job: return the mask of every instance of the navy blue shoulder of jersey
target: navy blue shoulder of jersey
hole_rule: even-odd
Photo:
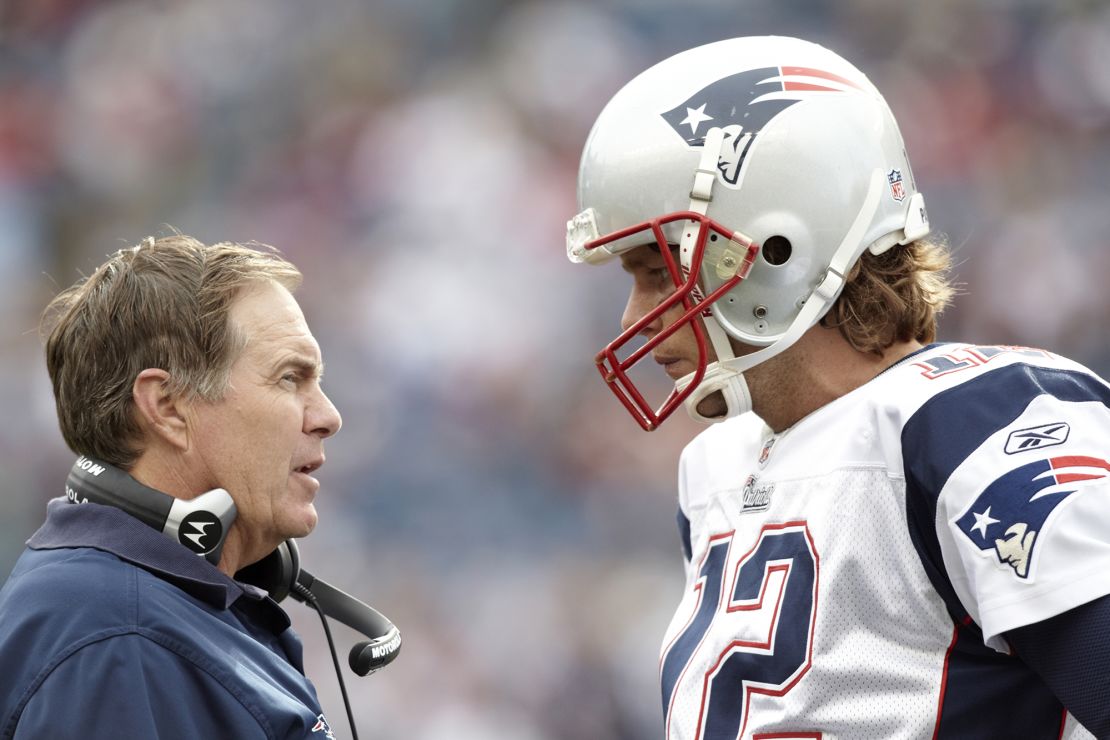
[[[1064,402],[1097,402],[1110,407],[1110,388],[1096,376],[1081,371],[1017,363],[988,371],[962,384],[946,389],[928,400],[911,416],[902,429],[901,441],[907,488],[907,514],[911,537],[932,583],[945,600],[950,612],[959,620],[966,621],[968,615],[956,596],[943,567],[941,551],[934,524],[939,496],[949,478],[958,467],[993,434],[1013,423],[1036,398],[1047,395]]]
[[[1040,680],[1056,686],[1072,680],[1067,666],[1050,670],[1022,668],[1020,661],[1001,655],[983,643],[983,633],[959,600],[945,568],[936,527],[938,500],[952,474],[993,435],[1014,423],[1037,398],[1049,396],[1062,403],[1094,402],[1110,407],[1110,388],[1097,377],[1082,371],[1018,363],[989,370],[967,381],[940,392],[924,403],[902,427],[901,444],[906,482],[906,507],[909,533],[927,575],[957,624],[946,664],[946,682],[935,737],[995,737],[1001,720],[1006,727],[1021,728],[1018,734],[1005,733],[1007,737],[1052,738],[1061,736],[1064,710],[1057,697]],[[1003,708],[988,696],[985,687],[1003,682],[1013,701]],[[1018,441],[1019,430],[1011,434],[1012,444],[1050,445],[1057,441],[1027,437]],[[1073,710],[1087,709],[1087,703],[1069,703]],[[995,483],[1008,483],[1006,474]]]

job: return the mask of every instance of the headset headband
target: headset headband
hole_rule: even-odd
[[[215,566],[219,563],[223,545],[229,530],[237,515],[235,503],[225,489],[212,489],[190,500],[179,499],[141,484],[123,470],[86,456],[80,456],[69,473],[66,483],[66,496],[73,503],[91,502],[118,508],[164,534],[193,552],[204,557]]]

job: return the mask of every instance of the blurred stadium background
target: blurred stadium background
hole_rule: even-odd
[[[301,549],[311,570],[378,606],[401,627],[406,641],[400,660],[378,676],[347,680],[363,737],[410,740],[532,740],[657,737],[660,711],[655,685],[658,644],[682,585],[679,546],[673,523],[675,457],[696,428],[683,417],[652,436],[641,433],[600,384],[589,358],[615,331],[626,287],[618,271],[574,269],[563,256],[564,221],[573,214],[576,161],[590,123],[609,96],[634,74],[682,48],[734,35],[774,33],[807,37],[839,51],[872,76],[897,113],[935,224],[955,246],[964,295],[942,322],[942,337],[1049,347],[1110,374],[1110,248],[1110,7],[1093,0],[892,3],[885,0],[512,2],[508,0],[197,0],[175,2],[7,1],[0,4],[0,543],[0,571],[5,575],[64,479],[71,457],[60,441],[36,328],[40,310],[55,292],[93,269],[107,253],[173,227],[204,240],[255,240],[279,246],[307,275],[299,296],[329,364],[326,388],[346,418],[343,432],[330,442],[319,505],[322,523]],[[307,646],[307,670],[339,735],[349,733],[316,615],[295,604],[290,609]],[[339,627],[342,653],[355,635]]]

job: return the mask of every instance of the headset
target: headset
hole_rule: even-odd
[[[219,562],[224,542],[237,513],[236,505],[226,489],[212,489],[190,500],[179,499],[140,483],[124,471],[109,464],[83,455],[79,457],[69,472],[65,489],[68,500],[77,504],[90,502],[115,507],[136,518],[215,565]],[[322,617],[330,616],[369,638],[351,648],[348,660],[351,670],[360,676],[368,675],[393,661],[400,652],[401,636],[398,628],[377,610],[301,568],[299,553],[295,540],[289,539],[263,559],[236,572],[235,579],[262,589],[277,603],[289,596],[316,609]],[[340,675],[339,680],[350,719],[349,703]],[[331,635],[325,619],[323,623],[330,646]]]

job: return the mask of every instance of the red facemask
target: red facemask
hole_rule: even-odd
[[[708,365],[708,346],[705,327],[698,317],[711,317],[710,306],[747,277],[760,247],[744,235],[730,230],[709,218],[691,211],[681,211],[658,217],[600,237],[584,244],[586,250],[595,249],[641,232],[650,231],[663,257],[676,290],[608,344],[595,358],[599,371],[611,390],[644,430],[653,431],[690,395],[703,379]],[[686,324],[694,331],[698,352],[697,369],[692,380],[681,391],[676,387],[659,407],[654,409],[628,375],[628,371],[660,344]],[[698,281],[707,242],[711,234],[728,239],[747,252],[735,267],[735,273],[707,296],[703,296]],[[699,225],[688,272],[677,263],[661,227],[677,220]],[[685,310],[677,320],[665,327],[622,361],[617,356],[617,352],[663,314],[680,302]],[[725,269],[731,270],[734,266],[725,264]]]

